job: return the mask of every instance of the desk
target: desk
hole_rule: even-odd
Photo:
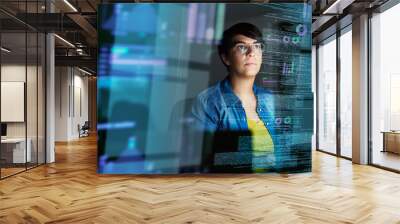
[[[8,161],[10,162],[15,163],[20,163],[31,162],[31,146],[32,142],[30,138],[27,138],[27,149],[25,152],[25,138],[8,138],[4,139],[1,139],[2,149],[2,154],[8,151],[12,152],[12,161]],[[10,146],[14,148],[9,149]],[[27,161],[24,160],[27,158]]]
[[[391,131],[387,132],[380,132],[383,133],[383,152],[390,152],[398,154],[400,154],[400,131],[395,131],[397,132]]]

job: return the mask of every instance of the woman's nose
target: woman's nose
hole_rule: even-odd
[[[254,56],[255,54],[255,50],[253,46],[249,46],[247,54],[250,56],[250,55]]]

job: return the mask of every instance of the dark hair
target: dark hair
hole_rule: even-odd
[[[233,38],[237,35],[241,35],[240,34],[245,36],[256,40],[260,42],[263,42],[262,34],[260,30],[254,25],[249,23],[237,23],[224,31],[223,34],[222,40],[221,40],[219,45],[218,46],[218,51],[220,58],[223,55],[228,55],[229,50],[236,44],[233,42]],[[222,58],[221,59],[224,64],[225,64],[222,59]]]

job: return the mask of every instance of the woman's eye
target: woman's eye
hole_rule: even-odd
[[[246,46],[242,45],[238,45],[238,49],[241,51],[246,51],[246,49],[247,51]]]

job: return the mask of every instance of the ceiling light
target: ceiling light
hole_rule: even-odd
[[[75,48],[75,45],[74,45],[65,39],[60,36],[56,34],[53,35],[68,45],[74,48]]]
[[[78,12],[78,10],[69,2],[67,1],[69,0],[63,0],[74,12]]]
[[[1,46],[1,51],[3,51],[7,53],[10,53],[12,51],[6,48],[2,47]]]
[[[92,75],[92,74],[78,67],[78,71],[79,70],[84,73],[90,76]]]
[[[324,11],[322,14],[326,14],[331,13],[328,11],[331,11],[334,7],[338,6],[337,5],[340,1],[341,0],[337,0],[325,10]]]
[[[324,11],[322,14],[326,15],[329,14],[334,14],[339,15],[337,14],[342,14],[344,9],[345,9],[352,4],[356,0],[337,0],[325,10]]]

